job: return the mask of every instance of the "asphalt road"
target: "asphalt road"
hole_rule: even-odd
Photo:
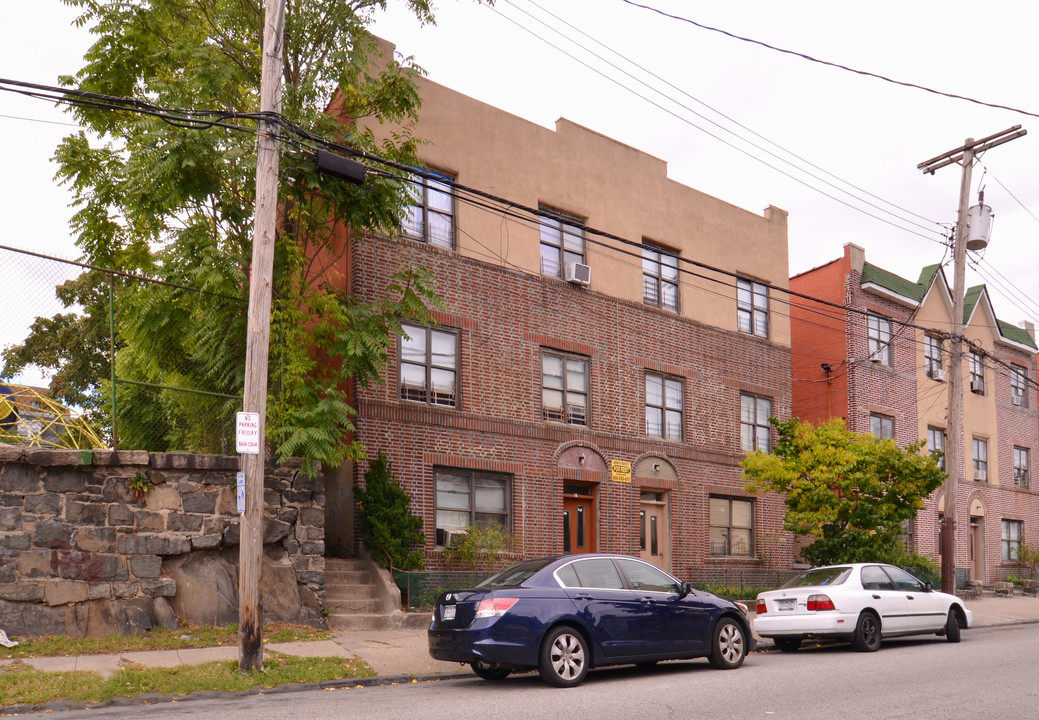
[[[742,668],[734,671],[712,670],[705,661],[663,663],[645,672],[629,667],[595,670],[580,687],[563,690],[546,687],[535,674],[515,676],[497,684],[476,678],[389,686],[197,698],[155,704],[49,713],[50,717],[118,720],[141,717],[186,718],[317,720],[336,718],[452,720],[512,718],[653,720],[671,718],[761,718],[769,720],[928,718],[999,718],[1005,720],[1039,718],[1039,624],[969,630],[960,644],[951,644],[935,637],[888,641],[878,653],[858,654],[846,646],[803,649],[793,654],[759,653],[749,656]]]

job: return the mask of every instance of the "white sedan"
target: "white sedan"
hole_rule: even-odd
[[[921,634],[934,634],[945,637],[949,642],[959,642],[961,629],[970,628],[973,622],[973,614],[958,597],[933,590],[930,583],[924,583],[900,568],[879,563],[850,563],[811,569],[797,576],[776,590],[760,593],[757,597],[753,629],[759,636],[772,639],[781,651],[796,652],[804,639],[825,638],[850,641],[856,650],[865,652],[878,651],[882,638]]]

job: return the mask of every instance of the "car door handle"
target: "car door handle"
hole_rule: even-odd
[[[873,594],[872,597],[874,599],[881,599],[881,596],[877,594]]]
[[[906,596],[908,600],[915,600],[915,597],[912,595],[908,595]]]
[[[657,601],[653,598],[647,597],[643,597],[640,602],[644,605],[655,605]]]
[[[579,600],[583,600],[588,601],[593,600],[593,597],[589,594],[576,594],[573,599]]]

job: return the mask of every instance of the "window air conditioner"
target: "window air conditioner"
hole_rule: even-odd
[[[1017,406],[1021,406],[1023,403],[1023,396],[1019,395],[1012,395],[1011,397],[1013,405]]]
[[[937,381],[945,381],[947,378],[946,370],[942,369],[935,369],[933,372],[933,379]]]
[[[984,394],[985,389],[983,382],[976,382],[972,381],[970,384],[970,392],[977,394]]]
[[[591,270],[590,266],[581,263],[571,262],[565,263],[565,280],[570,283],[578,285],[588,286],[590,283],[590,278]]]
[[[438,544],[444,547],[450,547],[454,545],[467,535],[467,532],[463,530],[447,530],[439,527],[436,532]]]

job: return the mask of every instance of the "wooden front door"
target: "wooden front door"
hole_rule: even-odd
[[[595,508],[594,486],[566,483],[564,489],[562,541],[564,553],[589,553],[597,551],[597,520]]]
[[[668,519],[666,493],[658,491],[642,491],[639,518],[640,557],[666,570],[669,564]]]

